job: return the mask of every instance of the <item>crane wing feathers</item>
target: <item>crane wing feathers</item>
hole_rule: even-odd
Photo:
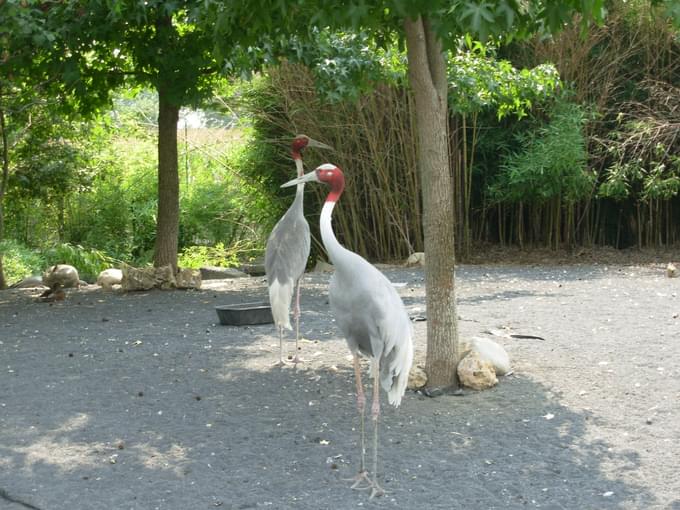
[[[336,266],[336,272],[331,283],[330,294],[331,306],[338,324],[347,339],[350,350],[354,352],[359,351],[372,359],[372,367],[378,361],[381,385],[388,393],[390,404],[398,405],[405,390],[413,358],[412,327],[402,301],[392,284],[380,271],[355,253],[352,257],[346,256],[345,263],[350,262],[346,267]],[[350,272],[342,274],[343,269]]]
[[[292,329],[290,323],[290,306],[296,283],[303,274],[308,260],[310,249],[310,231],[309,226],[302,212],[302,203],[297,199],[283,217],[277,222],[268,239],[265,252],[265,270],[267,277],[270,301],[273,317],[277,326]]]
[[[265,251],[265,270],[269,281],[278,280],[282,283],[290,280],[295,281],[304,273],[310,250],[310,230],[306,219],[302,216],[296,217],[287,213],[279,221],[270,234]]]

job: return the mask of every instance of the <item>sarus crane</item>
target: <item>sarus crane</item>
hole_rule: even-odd
[[[327,183],[331,187],[320,216],[320,228],[322,240],[329,257],[335,268],[329,287],[329,299],[332,312],[352,354],[356,381],[357,403],[361,425],[361,467],[352,488],[371,488],[371,497],[385,494],[377,480],[378,444],[378,420],[380,413],[380,385],[387,392],[389,403],[398,408],[406,388],[413,359],[412,326],[403,303],[394,287],[382,273],[362,257],[341,246],[335,236],[331,223],[333,210],[344,189],[344,176],[340,168],[331,164],[324,164],[309,173],[290,181],[282,186],[298,185],[308,182]],[[366,400],[361,379],[360,353],[370,359],[370,373],[373,380],[373,398],[371,410],[373,425],[373,472],[371,478],[365,467],[365,448],[364,413]]]
[[[285,364],[283,353],[283,331],[292,329],[290,321],[290,308],[293,294],[296,287],[297,293],[294,315],[296,326],[296,342],[294,364],[299,361],[298,353],[300,305],[300,281],[306,266],[310,250],[310,230],[303,212],[303,198],[304,184],[298,185],[294,202],[275,226],[268,239],[265,254],[265,270],[268,283],[270,303],[274,322],[279,334],[280,346],[279,360],[277,364],[281,366]],[[302,176],[304,172],[302,153],[305,147],[332,148],[305,135],[297,135],[292,142],[291,151],[296,167],[298,176]]]

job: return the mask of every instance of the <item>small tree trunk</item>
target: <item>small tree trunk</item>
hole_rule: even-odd
[[[172,103],[169,98],[165,87],[161,86],[158,91],[159,95],[158,138],[158,202],[157,231],[154,252],[154,265],[158,267],[170,264],[176,269],[177,261],[179,226],[179,187],[178,164],[177,135],[177,125],[180,107]]]
[[[2,175],[0,181],[0,242],[4,241],[4,198],[9,175],[9,152],[8,141],[4,111],[0,108],[0,127],[2,142]],[[5,289],[7,285],[4,274],[3,263],[3,252],[0,250],[0,290]]]
[[[429,387],[457,387],[458,337],[454,277],[454,234],[453,187],[449,165],[447,131],[447,88],[446,65],[442,48],[427,20],[420,18],[405,20],[409,70],[409,79],[415,102],[418,149],[417,160],[421,178],[423,203],[423,222],[426,263],[427,348],[426,365]]]
[[[524,210],[523,203],[521,200],[518,205],[518,241],[520,249],[524,249]]]

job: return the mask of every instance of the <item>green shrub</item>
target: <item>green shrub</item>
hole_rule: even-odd
[[[249,254],[259,251],[253,243],[249,242],[240,242],[227,248],[223,243],[218,243],[214,246],[189,246],[183,249],[178,260],[178,265],[183,268],[191,268],[196,269],[207,266],[228,267],[235,267],[242,261],[249,258]]]
[[[587,169],[587,153],[583,127],[587,119],[587,114],[581,106],[561,100],[554,105],[547,121],[537,120],[536,127],[516,135],[516,144],[513,148],[519,147],[519,151],[506,153],[495,181],[490,186],[488,191],[493,202],[501,202],[535,204],[542,204],[555,199],[569,204],[586,198],[593,185],[594,177]]]
[[[0,251],[3,256],[3,268],[6,281],[11,284],[30,276],[40,275],[47,265],[44,257],[39,251],[29,248],[13,240],[3,240],[0,244]]]
[[[83,248],[83,246],[66,243],[62,243],[54,246],[43,253],[48,267],[57,264],[66,264],[71,265],[77,269],[81,279],[91,282],[94,282],[101,271],[117,264],[117,261],[100,250]]]

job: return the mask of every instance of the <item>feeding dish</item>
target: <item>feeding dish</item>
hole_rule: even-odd
[[[221,325],[232,325],[236,326],[273,323],[273,319],[270,304],[261,302],[253,303],[242,303],[230,305],[215,306],[219,320]]]

